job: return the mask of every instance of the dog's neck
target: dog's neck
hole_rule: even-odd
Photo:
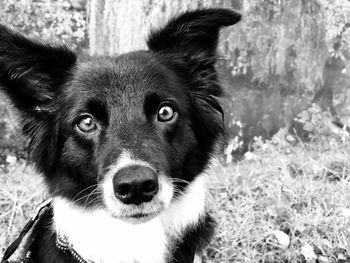
[[[115,263],[121,262],[160,263],[166,263],[175,241],[182,238],[186,230],[190,227],[196,226],[206,212],[206,194],[205,175],[201,175],[188,185],[186,190],[183,194],[173,201],[169,207],[158,216],[147,222],[138,224],[133,224],[110,216],[108,212],[102,209],[94,210],[84,209],[76,206],[68,200],[60,198],[55,198],[53,203],[54,217],[54,231],[61,233],[67,237],[69,242],[80,255],[85,259],[92,262]]]

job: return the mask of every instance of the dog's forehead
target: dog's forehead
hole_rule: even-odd
[[[74,73],[70,84],[63,89],[60,98],[63,99],[70,110],[76,112],[88,109],[91,102],[95,105],[100,105],[109,111],[116,111],[125,113],[129,111],[141,113],[148,101],[152,98],[152,104],[166,100],[176,101],[181,107],[186,108],[189,103],[190,97],[186,84],[169,66],[163,62],[155,55],[147,51],[139,51],[115,57],[93,58],[79,62]]]
[[[132,95],[143,94],[149,91],[156,91],[167,90],[167,92],[176,92],[177,80],[176,76],[153,55],[146,51],[140,51],[122,55],[117,57],[99,58],[82,62],[77,68],[74,80],[75,83],[81,91],[95,93],[95,95],[108,93],[109,95],[116,94]]]

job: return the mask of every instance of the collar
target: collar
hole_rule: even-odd
[[[71,245],[68,239],[64,234],[60,233],[56,233],[56,247],[61,251],[67,254],[68,254],[76,260],[77,262],[82,263],[93,263],[90,261],[85,260],[75,249],[74,250],[72,243]]]
[[[45,201],[37,207],[33,216],[32,217],[26,224],[22,230],[19,235],[9,246],[6,250],[1,261],[2,263],[7,261],[15,252],[20,246],[24,238],[28,233],[34,226],[40,218],[41,215],[50,207],[52,200],[51,198]],[[27,252],[26,250],[25,257],[19,262],[26,262],[30,261],[31,253],[29,249]]]

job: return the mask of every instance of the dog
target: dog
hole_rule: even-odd
[[[79,57],[65,46],[42,43],[28,38],[4,26],[0,26],[0,87],[19,112],[24,133],[29,139],[29,160],[43,176],[45,184],[52,199],[49,210],[42,215],[32,231],[28,247],[31,262],[38,263],[88,262],[119,263],[148,263],[193,262],[195,257],[200,256],[213,235],[215,222],[208,212],[206,185],[206,173],[218,145],[224,136],[222,109],[217,99],[222,93],[215,68],[217,43],[220,29],[239,22],[241,15],[233,10],[216,8],[209,8],[185,12],[173,18],[163,27],[150,33],[147,42],[148,50],[137,51],[112,57]]]

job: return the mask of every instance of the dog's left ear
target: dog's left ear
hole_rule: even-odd
[[[212,8],[210,9],[203,9],[186,12],[179,16],[171,20],[161,29],[156,31],[152,31],[147,42],[149,49],[158,52],[174,54],[181,57],[186,60],[190,60],[193,62],[209,61],[215,59],[219,33],[220,28],[232,25],[240,21],[241,15],[233,10],[218,8]]]
[[[233,10],[220,8],[211,8],[209,9],[202,9],[186,12],[172,19],[162,28],[156,31],[152,31],[147,42],[149,49],[158,53],[163,54],[182,62],[185,66],[185,73],[190,75],[193,81],[191,89],[192,94],[197,97],[202,97],[200,101],[205,101],[222,113],[221,106],[210,96],[221,96],[222,90],[217,81],[217,75],[214,65],[216,61],[216,52],[220,28],[232,25],[240,21],[241,15]]]

